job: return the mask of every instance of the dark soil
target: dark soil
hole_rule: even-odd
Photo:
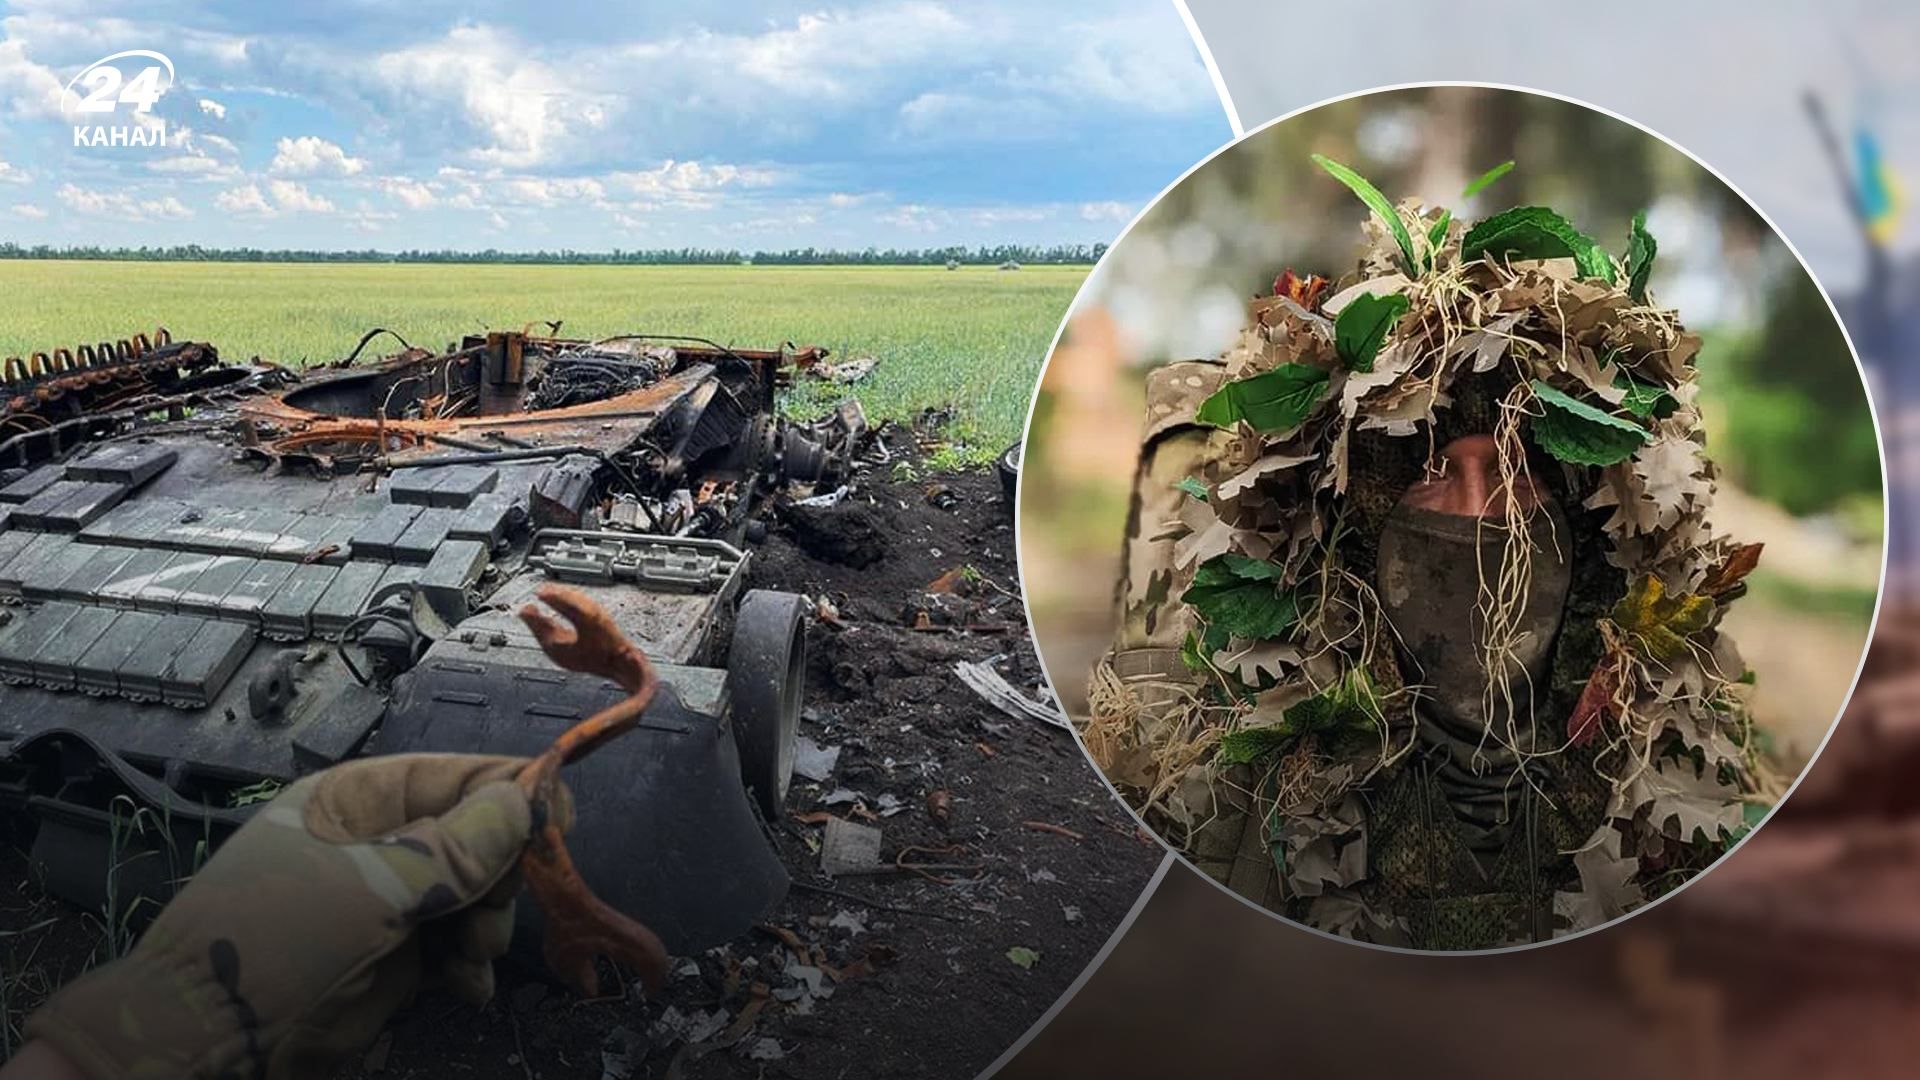
[[[683,958],[660,998],[580,1002],[541,977],[502,968],[494,1002],[480,1011],[430,993],[397,1016],[375,1046],[342,1076],[555,1078],[768,1077],[972,1077],[1016,1041],[1069,986],[1129,910],[1162,855],[1100,783],[1065,730],[995,711],[954,676],[956,660],[989,660],[1012,685],[1038,697],[1042,680],[1018,599],[1010,518],[993,468],[929,478],[881,465],[836,507],[779,511],[751,564],[752,584],[824,598],[828,615],[809,626],[809,695],[801,735],[840,754],[825,783],[797,778],[775,838],[796,885],[763,929],[698,957]],[[16,1025],[49,988],[81,971],[102,947],[97,926],[24,885],[0,896],[0,1023]],[[827,813],[883,830],[882,857],[960,868],[826,878],[818,854]],[[0,883],[21,881],[25,861],[12,849],[0,855]],[[928,804],[943,804],[948,820],[938,822]]]

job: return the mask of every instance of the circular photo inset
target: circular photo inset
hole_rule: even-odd
[[[1419,950],[1474,951],[1534,944],[1607,924],[1678,890],[1737,846],[1784,796],[1822,745],[1857,676],[1882,581],[1883,485],[1878,439],[1859,367],[1829,300],[1782,238],[1740,194],[1694,159],[1632,123],[1574,102],[1510,89],[1449,86],[1379,92],[1315,107],[1252,133],[1194,169],[1139,217],[1094,271],[1049,362],[1025,443],[1017,541],[1041,657],[1090,757],[1149,828],[1194,866],[1240,896],[1303,926],[1362,942]]]

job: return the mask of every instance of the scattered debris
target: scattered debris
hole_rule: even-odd
[[[1034,719],[1062,729],[1068,729],[1069,725],[1062,711],[1056,706],[1033,701],[1010,685],[994,668],[991,659],[979,662],[961,661],[954,664],[954,671],[966,685],[999,710],[1011,716]]]
[[[757,1061],[775,1061],[784,1058],[786,1052],[777,1039],[770,1037],[761,1037],[748,1046],[747,1055],[750,1060]]]
[[[846,498],[851,492],[851,486],[842,485],[834,490],[793,501],[792,506],[813,509],[821,509],[834,507]]]
[[[953,510],[959,503],[959,498],[948,485],[936,483],[928,486],[925,493],[926,501],[937,509],[946,510]]]
[[[645,1038],[624,1025],[617,1025],[608,1032],[601,1048],[602,1080],[631,1080],[637,1066],[645,1056],[648,1044]]]
[[[1064,920],[1069,924],[1076,924],[1083,920],[1083,916],[1081,908],[1075,905],[1062,905],[1061,909]]]
[[[867,933],[866,922],[862,917],[842,908],[827,923],[828,929],[838,929],[846,931],[850,936],[858,936]]]
[[[929,792],[926,797],[926,806],[930,818],[943,828],[950,824],[952,813],[952,795],[950,789],[940,788]]]
[[[1006,954],[1006,958],[1016,966],[1029,971],[1040,959],[1040,953],[1030,948],[1023,946],[1016,946],[1009,949]]]
[[[1025,828],[1035,831],[1044,832],[1065,837],[1077,841],[1083,841],[1087,838],[1083,834],[1059,825],[1041,821],[1028,820],[1022,823]]]
[[[870,872],[880,866],[881,830],[834,818],[827,821],[821,849],[821,868],[828,876],[835,876],[850,873]]]
[[[849,385],[861,382],[868,378],[877,367],[878,359],[872,356],[861,356],[838,363],[819,361],[804,370],[807,374],[820,380],[845,385]]]
[[[847,629],[847,625],[842,619],[838,608],[830,598],[823,595],[814,600],[814,613],[816,618],[823,623],[841,630]]]
[[[967,579],[966,566],[957,566],[945,572],[928,584],[924,591],[930,594],[950,594]]]
[[[669,1005],[654,1023],[649,1033],[657,1045],[669,1045],[680,1042],[693,1043],[705,1042],[727,1027],[730,1017],[725,1009],[717,1008],[707,1011],[696,1009],[690,1011]]]
[[[832,773],[842,750],[839,746],[823,747],[809,736],[803,734],[797,737],[794,752],[794,774],[814,782],[824,782]]]
[[[899,870],[915,873],[937,884],[953,885],[982,878],[986,872],[985,864],[950,861],[921,861],[920,856],[931,856],[933,860],[963,858],[970,854],[962,844],[952,844],[940,847],[933,847],[912,845],[901,848],[896,855],[893,866]],[[961,876],[947,876],[954,873]]]

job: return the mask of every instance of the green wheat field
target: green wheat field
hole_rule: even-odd
[[[339,358],[372,326],[389,327],[417,345],[440,347],[466,333],[558,319],[565,335],[589,337],[635,332],[691,334],[742,347],[771,347],[786,342],[826,346],[837,360],[872,354],[880,365],[855,391],[872,419],[905,419],[925,408],[954,408],[955,461],[985,461],[1020,436],[1034,384],[1056,328],[1089,268],[1036,265],[1008,272],[988,267],[840,267],[166,263],[21,260],[0,263],[0,357],[125,336],[164,324],[176,338],[211,341],[228,359],[258,357],[295,366]],[[845,392],[839,387],[801,386],[789,406],[801,416],[821,409]]]

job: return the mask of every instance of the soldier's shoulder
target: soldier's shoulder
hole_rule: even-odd
[[[1202,402],[1216,391],[1224,380],[1225,360],[1215,358],[1172,361],[1150,369],[1147,374],[1145,391],[1146,417],[1145,439],[1150,442],[1171,429],[1195,424],[1195,413]]]

